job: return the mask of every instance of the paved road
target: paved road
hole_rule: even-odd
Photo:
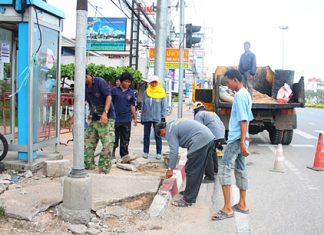
[[[251,212],[249,216],[236,213],[235,218],[224,221],[215,222],[210,220],[211,213],[221,208],[223,201],[219,184],[202,185],[198,202],[193,208],[178,209],[171,206],[167,212],[163,229],[171,234],[177,233],[182,234],[265,234],[324,234],[324,219],[323,215],[324,207],[324,172],[318,172],[305,168],[313,164],[318,136],[318,131],[324,131],[324,110],[306,108],[297,110],[298,120],[298,127],[291,145],[283,147],[286,169],[285,173],[275,173],[270,171],[274,163],[276,146],[269,145],[269,139],[266,131],[257,135],[252,136],[252,143],[250,148],[251,154],[248,158],[248,168],[250,188],[248,192],[248,202]],[[238,201],[238,189],[233,185],[233,202]]]

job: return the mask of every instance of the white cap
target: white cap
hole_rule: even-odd
[[[148,82],[150,83],[155,81],[159,82],[159,77],[155,75],[150,75],[148,78]]]

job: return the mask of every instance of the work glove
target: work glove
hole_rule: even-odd
[[[166,179],[167,179],[172,177],[173,175],[173,170],[172,169],[168,169],[166,172],[166,177],[165,175]]]

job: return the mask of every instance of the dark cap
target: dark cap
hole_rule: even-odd
[[[160,136],[160,129],[165,129],[167,124],[166,122],[160,122],[156,124],[155,127],[155,131],[156,135]]]

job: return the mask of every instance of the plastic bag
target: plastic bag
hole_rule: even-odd
[[[286,82],[278,91],[277,95],[277,99],[276,99],[278,103],[287,103],[292,96],[292,91],[290,87]]]
[[[224,86],[220,86],[219,88],[219,92],[221,101],[232,103],[233,103],[234,97],[233,98],[234,94],[231,94],[230,90],[226,87]]]

